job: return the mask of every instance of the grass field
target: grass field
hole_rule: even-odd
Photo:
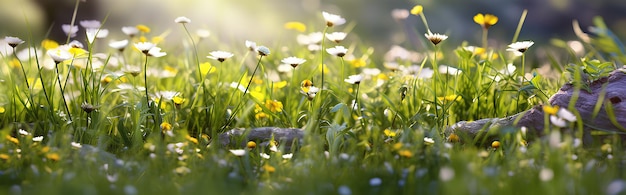
[[[88,40],[57,42],[47,39],[39,40],[28,35],[8,36],[2,41],[0,99],[0,187],[3,194],[289,194],[297,193],[318,194],[620,194],[626,191],[623,145],[619,134],[593,131],[594,142],[582,145],[583,124],[575,109],[561,108],[574,114],[572,119],[557,113],[558,108],[547,106],[548,98],[570,81],[583,90],[585,81],[596,80],[621,67],[626,57],[620,43],[597,17],[595,34],[578,40],[559,40],[533,45],[532,37],[518,37],[526,15],[520,17],[519,26],[511,42],[504,45],[489,44],[488,29],[497,27],[498,17],[488,14],[478,14],[466,23],[477,23],[473,33],[482,34],[482,39],[459,42],[429,28],[426,15],[433,10],[417,6],[398,13],[397,18],[419,17],[422,46],[415,51],[397,46],[389,51],[376,51],[349,29],[355,22],[322,10],[309,21],[288,22],[275,42],[263,43],[251,41],[221,42],[220,38],[201,30],[186,17],[172,18],[171,29],[186,35],[172,38],[161,32],[151,32],[150,24],[121,26],[117,29],[101,29],[102,21],[78,21],[66,27],[68,32],[86,33]],[[527,140],[526,131],[515,126],[488,130],[497,140],[476,139],[443,133],[445,129],[456,122],[510,116],[541,104],[557,119],[547,124],[542,138]],[[288,150],[279,142],[264,143],[244,140],[241,146],[224,147],[216,138],[230,129],[258,127],[302,128],[305,134],[302,142]],[[126,40],[111,40],[107,34],[125,34]]]

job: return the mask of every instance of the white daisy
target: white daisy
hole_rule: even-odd
[[[133,37],[139,33],[139,29],[134,26],[126,26],[121,28],[122,32],[128,36]]]
[[[160,47],[152,47],[147,53],[148,56],[156,57],[159,58],[157,57],[162,57],[166,55],[167,54],[166,52],[162,52]]]
[[[326,50],[329,54],[334,55],[340,57],[341,57],[345,56],[348,50],[345,47],[341,46],[336,46],[332,48],[327,48]]]
[[[221,51],[212,51],[214,52],[210,52],[210,56],[207,56],[207,58],[213,59],[217,60],[221,62],[225,61],[225,60],[234,56],[235,55],[229,52]]]
[[[331,14],[326,12],[322,12],[323,17],[326,22],[327,27],[338,26],[343,24],[347,21],[339,15]]]
[[[45,138],[42,136],[36,136],[38,137],[34,137],[31,139],[35,142],[40,142]]]
[[[360,84],[361,80],[362,82],[363,76],[361,75],[351,75],[347,78],[349,79],[344,79],[345,82],[352,84]]]
[[[251,51],[256,51],[257,47],[256,42],[251,41],[247,40],[245,42],[245,46]]]
[[[67,44],[69,46],[73,48],[84,48],[84,46],[81,42],[76,40],[72,40],[71,42]]]
[[[257,46],[257,51],[259,55],[264,56],[266,56],[270,54],[270,52],[269,48],[268,48],[264,46],[259,46],[258,48]]]
[[[109,31],[106,29],[89,28],[84,32],[86,32],[86,36],[89,43],[94,43],[92,42],[96,39],[94,38],[106,38],[108,35]]]
[[[6,36],[4,40],[5,40],[6,43],[10,46],[14,48],[23,43],[24,43],[24,41],[17,37]]]
[[[177,17],[174,21],[176,22],[174,23],[179,23],[183,24],[187,23],[191,23],[191,20],[189,18],[182,16],[181,17]]]
[[[260,153],[259,156],[264,159],[270,159],[270,155],[265,153]]]
[[[63,61],[71,59],[73,56],[70,52],[62,47],[57,47],[59,48],[52,49],[47,51],[48,56],[49,56],[54,60],[56,64],[58,64]]]
[[[331,33],[328,33],[326,34],[326,38],[334,42],[339,43],[345,39],[347,35],[347,33],[341,32],[335,32]]]
[[[230,152],[236,156],[241,156],[245,155],[246,151],[243,149],[233,149],[228,151],[230,151]]]
[[[556,126],[559,127],[566,127],[567,125],[566,121],[563,119],[557,116],[553,115],[551,115],[550,118],[551,123]]]
[[[293,157],[293,153],[288,153],[290,154],[286,154],[282,155],[282,158],[285,159],[291,159]]]
[[[29,135],[31,134],[27,131],[23,129],[19,129],[18,132],[19,134],[24,135]]]
[[[436,45],[445,40],[449,37],[446,35],[444,35],[442,34],[429,32],[425,34],[425,37],[435,45]]]
[[[423,140],[425,144],[430,145],[435,143],[433,139],[428,137],[424,137]]]
[[[109,43],[109,47],[116,49],[120,51],[123,51],[127,46],[129,42],[126,38],[125,40],[117,41],[112,41]]]
[[[134,46],[143,53],[146,54],[156,45],[150,42],[137,42],[139,43],[135,43]]]
[[[565,119],[567,121],[571,122],[575,122],[577,119],[575,115],[566,109],[562,108],[561,107],[557,113],[557,114],[560,118]]]
[[[508,46],[507,51],[511,51],[515,53],[516,55],[520,55],[524,53],[528,50],[528,48],[532,46],[535,43],[532,41],[522,41],[520,42],[516,42],[509,45]]]
[[[78,26],[74,25],[74,26],[67,24],[63,24],[61,27],[65,34],[70,36],[71,37],[75,37],[77,32],[78,32],[79,29]]]
[[[291,65],[294,69],[295,68],[299,65],[307,61],[304,59],[299,58],[295,57],[288,57],[281,60],[282,63]]]
[[[82,149],[82,145],[79,143],[75,142],[71,142],[71,146],[74,148],[80,149],[81,147]]]
[[[83,20],[78,23],[84,28],[87,29],[99,29],[101,26],[101,22],[97,20]]]

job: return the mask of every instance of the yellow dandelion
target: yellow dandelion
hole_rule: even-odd
[[[55,48],[59,47],[59,45],[56,41],[48,39],[44,39],[41,43],[41,46],[46,50],[54,49]]]
[[[484,28],[487,29],[492,26],[496,24],[498,21],[498,17],[494,15],[490,14],[485,14],[479,13],[475,15],[473,19],[475,23],[479,24],[480,25]]]
[[[542,106],[544,113],[551,115],[556,115],[557,111],[558,113],[559,107],[560,106],[556,105],[552,106],[548,105],[543,105],[545,106]]]
[[[266,113],[262,112],[258,113],[255,114],[255,119],[259,120],[262,119],[267,118],[268,116]]]
[[[498,141],[493,141],[491,145],[491,147],[496,149],[500,147],[501,145],[502,144]]]
[[[256,142],[252,141],[250,141],[247,143],[247,147],[250,148],[255,148],[257,146]]]
[[[137,25],[136,24],[136,28],[141,32],[145,33],[149,33],[151,30],[148,26],[141,24]]]
[[[404,149],[399,151],[398,150],[398,154],[403,157],[407,158],[411,158],[413,155],[413,154],[410,150]]]
[[[53,161],[57,161],[61,159],[60,158],[59,154],[55,153],[48,153],[47,155],[46,153],[46,158]]]
[[[161,130],[165,132],[166,131],[168,131],[172,129],[172,124],[171,124],[167,122],[162,122],[160,125]]]
[[[411,9],[410,13],[414,15],[418,15],[422,13],[423,11],[423,6],[421,5],[417,5],[415,6]]]
[[[260,91],[263,90],[259,87],[255,87],[255,90],[249,91],[250,95],[254,98],[260,101],[263,101],[261,100],[265,99],[265,95],[266,96],[264,92]]]
[[[276,171],[276,169],[272,166],[268,164],[265,164],[263,167],[264,170],[269,173],[272,173]]]
[[[284,24],[284,28],[290,30],[295,30],[301,32],[305,32],[306,30],[306,25],[302,24],[304,23],[293,21],[292,21]]]
[[[173,103],[176,105],[182,105],[186,100],[187,99],[177,96],[176,96],[172,98]]]
[[[271,100],[267,99],[265,103],[265,107],[266,107],[272,112],[282,112],[283,105],[282,102],[275,100]]]
[[[40,151],[42,152],[40,153],[48,153],[50,151],[50,147],[46,146],[45,146],[43,147],[42,147]]]
[[[19,144],[19,140],[16,138],[9,135],[5,135],[7,136],[5,138],[11,142],[15,144]]]
[[[7,112],[6,111],[6,109],[2,106],[0,106],[0,114]]]
[[[395,137],[397,135],[396,132],[392,131],[388,129],[385,129],[383,132],[385,136],[390,137]]]
[[[5,160],[7,160],[11,157],[8,155],[3,153],[1,154],[0,155],[0,159]]]
[[[360,58],[356,59],[350,61],[353,68],[357,68],[364,67],[368,64],[367,63],[364,59]]]
[[[195,138],[188,135],[186,135],[186,140],[187,140],[195,144],[198,144],[198,140]]]

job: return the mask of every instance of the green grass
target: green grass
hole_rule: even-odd
[[[296,35],[319,31],[343,31],[343,26],[326,27],[322,17],[312,16],[307,32],[282,29],[276,44],[266,43],[272,53],[262,57],[239,43],[223,43],[218,38],[201,39],[187,30],[196,28],[193,23],[171,25],[189,37],[160,37],[157,32],[144,32],[129,38],[130,44],[122,51],[105,47],[109,39],[97,39],[83,48],[88,52],[59,63],[58,74],[44,48],[37,39],[28,36],[17,51],[33,46],[36,50],[18,61],[14,55],[2,55],[0,94],[0,188],[4,193],[22,192],[28,194],[173,194],[206,193],[284,194],[296,193],[329,194],[350,192],[356,194],[603,194],[625,190],[622,138],[613,134],[594,136],[595,142],[586,147],[582,147],[581,127],[574,122],[562,129],[550,124],[545,137],[529,140],[519,128],[511,127],[489,130],[500,143],[496,148],[490,140],[461,137],[461,142],[448,142],[443,129],[457,122],[509,116],[546,102],[563,84],[571,81],[584,90],[580,69],[594,79],[605,76],[626,58],[620,43],[607,31],[600,32],[588,42],[582,42],[585,52],[577,53],[562,40],[529,48],[524,57],[517,57],[504,49],[505,45],[492,45],[481,53],[466,48],[480,39],[460,43],[451,38],[433,47],[429,43],[422,51],[412,53],[420,58],[414,61],[398,58],[385,62],[384,51],[374,51],[365,40],[356,39],[357,32],[350,32],[347,39],[338,44],[327,40],[318,45],[324,49],[342,45],[349,49],[345,57],[332,56],[324,51],[311,51],[296,42]],[[252,128],[266,126],[303,128],[307,134],[297,150],[273,152],[259,142],[255,148],[225,148],[216,139],[221,133],[234,128]],[[161,57],[147,56],[133,47],[133,43],[154,37],[169,40],[159,45],[168,55]],[[290,56],[306,59],[305,63],[280,73],[281,60]],[[231,51],[235,56],[222,62],[203,57],[215,50]],[[305,80],[311,80],[315,86],[324,88],[312,98],[303,94],[309,89],[300,85]],[[523,62],[527,68],[539,64],[550,64],[553,71],[540,75],[536,69],[520,70]],[[359,84],[344,83],[344,79],[357,73],[365,76]],[[536,59],[534,53],[539,46],[547,50],[548,59]],[[436,69],[432,77],[416,76],[431,71],[433,67],[450,67],[445,71]],[[247,152],[239,157],[228,149],[243,149]],[[160,91],[173,91],[177,94],[169,98]],[[525,73],[535,74],[531,80],[521,78]],[[517,71],[504,71],[510,63]],[[601,20],[597,19],[595,25],[604,30]],[[207,45],[227,45],[212,50]],[[43,140],[33,141],[41,135]]]

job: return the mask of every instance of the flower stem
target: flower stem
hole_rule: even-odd
[[[263,57],[263,55],[260,55],[259,59],[255,68],[247,85],[242,95],[242,99],[231,115],[226,123],[222,128],[222,129],[228,127],[232,121],[237,112],[241,109],[241,107],[244,102],[243,97],[245,97],[246,94],[253,80],[255,74],[261,64],[261,61]]]
[[[70,111],[65,98],[64,94],[64,89],[61,83],[60,79],[59,68],[58,66],[60,62],[58,62],[55,64],[56,70],[57,75],[56,75],[59,87],[60,87],[61,93],[61,97],[62,99],[67,112],[70,122],[73,121]]]
[[[150,107],[150,100],[148,92],[148,88],[147,75],[147,69],[148,59],[148,55],[145,55],[144,71],[144,83],[145,89],[146,103],[147,106]]]
[[[483,28],[482,39],[482,47],[485,49],[487,49],[488,45],[488,30],[487,28]]]

